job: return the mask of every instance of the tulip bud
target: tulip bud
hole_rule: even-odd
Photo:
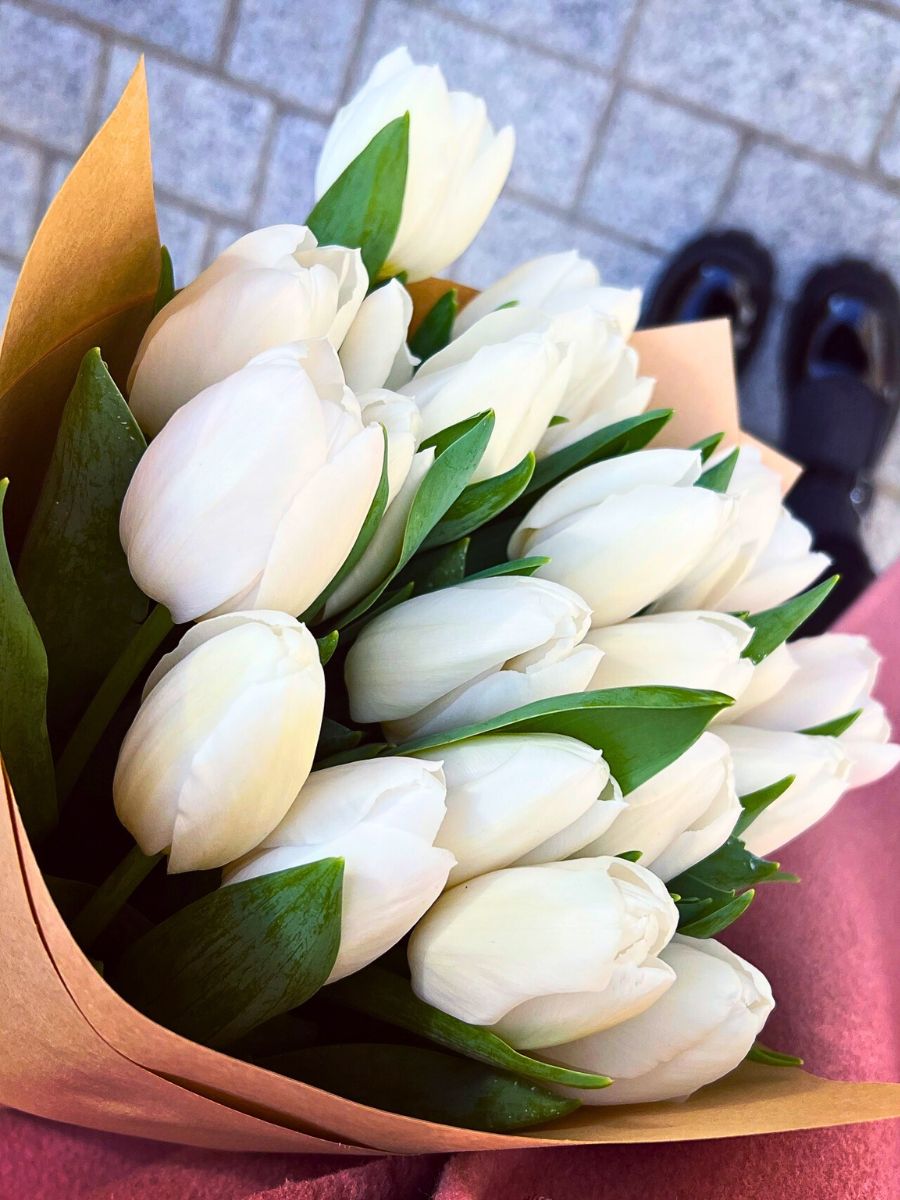
[[[533,555],[550,557],[550,562],[539,568],[537,574],[575,589],[593,609],[593,623],[599,627],[624,621],[669,591],[710,552],[730,519],[733,501],[707,489],[693,486],[699,476],[702,460],[697,452],[665,449],[627,454],[583,468],[554,486],[537,501],[514,533],[509,544],[510,558]]]
[[[753,664],[741,655],[754,631],[742,621],[730,615],[712,612],[679,612],[637,617],[620,624],[593,629],[584,640],[598,648],[603,656],[589,685],[590,690],[651,685],[670,686],[717,691],[733,697],[740,696],[753,674]]]
[[[700,608],[728,611],[758,612],[781,603],[813,583],[829,562],[825,555],[810,552],[811,536],[808,530],[787,512],[781,501],[781,481],[777,473],[763,464],[757,448],[742,446],[726,494],[734,501],[731,519],[714,547],[655,607],[666,612]]]
[[[348,386],[358,394],[379,388],[396,389],[407,383],[412,377],[415,360],[410,354],[406,343],[407,333],[413,310],[412,298],[399,281],[393,279],[367,296],[358,311],[340,347],[340,360]]]
[[[344,669],[353,720],[365,723],[381,722],[389,737],[400,741],[489,719],[535,701],[583,691],[599,662],[599,650],[580,644],[590,624],[590,610],[574,592],[550,582],[521,576],[501,576],[462,583],[409,599],[368,622],[349,651]]]
[[[872,782],[886,775],[900,760],[900,746],[889,743],[891,731],[883,706],[871,697],[881,659],[866,638],[848,634],[829,633],[821,636],[802,639],[780,648],[781,653],[763,660],[753,673],[772,678],[764,695],[761,687],[757,689],[757,703],[743,707],[740,717],[741,724],[767,730],[798,731],[813,728],[858,711],[859,715],[839,737],[840,746],[849,756],[852,764],[850,786],[855,787]],[[772,659],[777,659],[774,667],[767,667]]]
[[[830,811],[851,784],[852,762],[842,742],[832,737],[764,730],[738,724],[717,726],[717,732],[730,748],[734,767],[737,792],[741,797],[758,791],[791,776],[796,778],[787,790],[757,816],[740,836],[749,850],[760,856],[771,854],[813,825]]]
[[[551,316],[568,313],[583,306],[612,323],[623,339],[630,338],[636,327],[640,313],[641,293],[639,288],[624,289],[602,286],[598,269],[575,250],[542,256],[525,262],[472,299],[463,309],[455,322],[454,336],[458,337],[484,316],[510,304],[533,308]]]
[[[141,341],[128,382],[130,408],[146,434],[155,435],[177,409],[201,391],[237,371],[262,352],[288,342],[324,338],[339,347],[365,295],[369,281],[358,249],[319,247],[313,234],[304,226],[278,225],[251,232],[234,243],[154,317]]]
[[[614,1027],[563,1046],[554,1046],[544,1057],[555,1063],[582,1070],[606,1073],[614,1079],[610,1087],[590,1092],[559,1088],[587,1104],[614,1105],[682,1099],[733,1070],[747,1055],[774,1006],[770,985],[760,971],[719,943],[677,935],[659,957],[675,971],[675,981],[662,997],[644,1012]]]
[[[597,840],[628,807],[618,783],[611,777],[597,798],[580,817],[543,841],[532,850],[516,860],[512,865],[521,866],[558,862],[574,856],[587,845]]]
[[[439,753],[447,785],[447,812],[435,843],[453,853],[457,864],[450,873],[449,887],[481,874],[510,864],[567,828],[595,806],[610,777],[601,752],[573,738],[550,734],[482,736],[442,748]],[[609,804],[611,820],[617,809]]]
[[[616,858],[590,858],[535,866],[515,867],[483,875],[446,892],[417,926],[410,939],[408,955],[413,989],[421,999],[464,1021],[485,1026],[521,1049],[559,1044],[623,1021],[649,1007],[671,984],[675,973],[657,957],[677,928],[677,910],[660,879],[638,865]]]
[[[439,67],[415,65],[404,47],[381,58],[356,96],[338,112],[328,132],[316,173],[316,195],[319,199],[340,174],[362,152],[375,135],[391,121],[409,113],[409,154],[401,220],[383,272],[387,276],[403,271],[412,282],[437,274],[464,252],[481,228],[507,179],[514,150],[514,133],[509,125],[495,135],[483,100],[466,92],[450,92]]]
[[[488,315],[460,337],[425,362],[402,391],[414,398],[422,413],[422,434],[425,439],[459,422],[489,409],[494,411],[495,423],[488,446],[472,477],[474,482],[493,477],[512,468],[537,446],[558,409],[571,375],[571,350],[556,335],[547,321],[525,310],[509,309]]]
[[[687,751],[628,795],[626,808],[605,833],[580,851],[580,856],[615,855],[631,851],[641,851],[640,865],[650,869],[663,880],[669,880],[697,863],[724,844],[742,813],[736,790],[728,745],[714,734],[704,733]]]
[[[225,870],[225,883],[230,884],[334,856],[344,859],[340,950],[327,982],[333,982],[362,968],[384,953],[405,935],[441,892],[454,861],[451,853],[432,844],[445,813],[443,776],[439,763],[396,757],[354,762],[312,773],[283,820],[255,852]]]
[[[383,463],[384,439],[380,426],[363,427],[358,402],[344,385],[336,354],[326,340],[281,347],[257,357],[243,369],[205,390],[177,412],[140,460],[123,503],[119,531],[133,577],[146,594],[165,604],[178,624],[209,614],[241,609],[266,608],[301,614],[335,575],[355,542],[374,494]]]
[[[309,773],[321,725],[325,691],[317,644],[306,628],[284,613],[257,611],[217,617],[190,628],[172,653],[165,656],[148,680],[140,709],[121,747],[113,788],[117,815],[146,855],[168,852],[170,873],[217,868],[256,847],[280,822]]]

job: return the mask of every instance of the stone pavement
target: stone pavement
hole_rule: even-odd
[[[749,227],[771,248],[779,267],[778,301],[767,338],[743,388],[745,423],[764,436],[776,434],[779,421],[778,336],[785,305],[810,266],[842,252],[868,256],[900,275],[900,0],[416,0],[0,0],[0,315],[36,222],[82,146],[108,111],[141,52],[148,60],[162,234],[173,253],[180,283],[192,277],[216,252],[250,226],[303,219],[311,204],[311,176],[327,122],[379,55],[404,42],[416,58],[440,62],[452,85],[484,93],[494,120],[515,123],[519,146],[509,187],[477,243],[456,268],[457,277],[480,285],[528,256],[574,245],[597,261],[609,281],[646,284],[668,252],[705,225]],[[900,551],[900,436],[883,467],[870,529],[873,549],[882,565]]]

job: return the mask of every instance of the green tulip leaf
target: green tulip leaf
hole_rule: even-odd
[[[450,287],[435,303],[422,320],[416,332],[409,341],[409,348],[412,354],[423,362],[445,348],[451,340],[453,327],[458,310],[458,290]]]
[[[714,937],[735,922],[751,904],[755,896],[755,891],[750,889],[718,906],[711,904],[708,912],[684,923],[679,922],[679,933],[700,939]],[[682,903],[678,903],[679,910],[683,913]]]
[[[154,316],[173,299],[176,293],[173,264],[171,256],[167,247],[163,244],[160,248],[160,273],[152,311]]]
[[[572,1112],[580,1106],[577,1100],[559,1096],[537,1085],[448,1054],[408,1045],[356,1043],[341,1045],[327,1045],[298,1050],[262,1060],[262,1066],[370,1107],[451,1126],[493,1132],[507,1132],[539,1125]]]
[[[334,965],[340,942],[343,859],[330,858],[222,887],[189,905],[132,944],[112,975],[113,985],[127,1000],[156,1021],[193,1040],[212,1045],[223,1045],[246,1034],[258,1025],[305,1002],[323,985]]]
[[[88,706],[105,677],[147,616],[149,602],[133,581],[119,537],[119,521],[123,500],[135,469],[145,449],[145,440],[96,348],[85,355],[63,413],[51,460],[17,568],[21,590],[43,639],[49,663],[48,723],[55,742],[64,735]]]
[[[770,882],[797,882],[796,877],[780,871],[780,863],[763,859],[751,853],[737,836],[733,835],[718,850],[667,883],[670,892],[678,895],[679,931],[698,938],[715,936],[740,916],[753,900],[757,885]]]
[[[791,775],[752,793],[739,797],[743,811],[735,826],[734,834],[739,835],[744,832],[757,817],[786,791],[795,782],[796,776]]]
[[[535,456],[530,452],[520,463],[501,475],[469,485],[449,508],[444,516],[431,531],[423,544],[424,548],[443,545],[469,534],[484,525],[506,509],[523,493],[535,470]]]
[[[53,765],[46,720],[48,676],[47,656],[37,627],[21,594],[9,559],[2,519],[3,506],[9,481],[4,479],[0,481],[0,749],[28,835],[36,842],[46,836],[57,823],[57,805]]]
[[[449,440],[444,438],[436,446],[436,458],[419,485],[407,515],[401,545],[394,565],[384,579],[345,614],[337,624],[338,629],[346,627],[368,612],[421,546],[426,537],[461,493],[478,465],[487,447],[494,425],[494,413],[488,412],[455,427],[461,432]]]
[[[332,755],[355,749],[361,743],[363,735],[361,731],[351,729],[328,717],[324,717],[322,723],[316,751],[316,759],[323,759]]]
[[[417,593],[422,594],[457,584],[465,578],[466,562],[470,539],[464,537],[445,547],[441,547],[429,555],[414,557],[410,566],[414,574]]]
[[[724,438],[724,432],[719,432],[702,439],[692,444],[688,449],[699,451],[701,455],[701,461],[705,464],[712,456]]]
[[[671,418],[673,409],[657,409],[617,422],[541,459],[538,463],[523,496],[531,502],[552,484],[575,471],[596,462],[642,449],[656,436]]]
[[[733,703],[731,698],[716,692],[652,686],[594,691],[539,701],[486,721],[420,738],[397,748],[399,754],[430,751],[488,732],[554,733],[570,736],[602,750],[612,774],[626,795],[672,762],[693,744],[716,714]]]
[[[464,1022],[426,1003],[415,995],[408,980],[378,965],[373,965],[354,975],[329,986],[323,996],[368,1017],[372,1017],[487,1065],[498,1068],[532,1081],[590,1089],[604,1088],[612,1082],[608,1077],[559,1066],[532,1058],[516,1050],[488,1029]]]
[[[863,710],[859,708],[839,717],[812,727],[799,731],[807,735],[839,737],[851,727],[861,715]]]
[[[328,634],[316,639],[319,653],[320,662],[323,667],[331,660],[337,648],[341,636],[337,630],[333,630]]]
[[[726,493],[738,461],[740,450],[736,448],[716,465],[707,468],[698,478],[695,485],[722,494]]]
[[[541,566],[545,565],[551,560],[547,557],[539,556],[534,556],[503,562],[475,573],[466,577],[467,582],[476,579],[489,578],[510,575],[532,576]]]
[[[834,575],[822,583],[774,608],[749,616],[746,620],[754,629],[754,634],[750,642],[743,652],[743,656],[758,664],[774,650],[786,641],[824,601],[841,577]]]
[[[409,138],[409,113],[387,124],[344,170],[315,205],[306,222],[320,244],[360,248],[370,280],[374,283],[385,264],[400,224],[407,176]],[[394,274],[390,268],[386,268],[385,274]]]
[[[771,1066],[784,1067],[802,1067],[804,1060],[796,1056],[782,1053],[771,1049],[756,1041],[747,1055],[747,1060]]]
[[[311,623],[321,614],[328,600],[361,559],[373,538],[387,508],[389,496],[388,455],[388,441],[386,429],[382,426],[384,441],[382,469],[376,490],[361,529],[348,556],[337,573],[313,603],[299,618],[304,623]]]

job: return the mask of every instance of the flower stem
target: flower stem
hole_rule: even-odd
[[[61,807],[68,798],[100,739],[137,677],[173,626],[168,610],[157,604],[139,628],[114,665],[81,718],[57,762],[56,775],[58,803]]]
[[[75,919],[71,927],[73,935],[81,947],[86,951],[115,918],[136,889],[160,860],[164,854],[145,855],[136,844],[101,885]]]

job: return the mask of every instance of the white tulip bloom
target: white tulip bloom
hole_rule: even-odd
[[[747,725],[717,725],[717,733],[728,745],[731,752],[738,795],[745,796],[791,776],[796,778],[785,792],[758,815],[740,836],[749,850],[760,856],[769,855],[808,829],[829,812],[851,785],[853,763],[844,743],[833,737],[757,729]]]
[[[495,424],[488,447],[472,478],[475,482],[503,474],[536,448],[558,409],[571,376],[572,353],[547,321],[523,310],[509,309],[488,315],[460,337],[423,363],[412,380],[401,391],[414,398],[422,413],[422,435],[425,439],[459,422],[490,409],[495,413]]]
[[[659,956],[675,971],[675,982],[650,1009],[610,1029],[549,1050],[544,1056],[552,1062],[577,1069],[608,1074],[615,1081],[608,1088],[592,1091],[558,1088],[589,1105],[614,1105],[683,1099],[737,1067],[747,1055],[774,1006],[771,988],[763,973],[719,943],[677,935]]]
[[[448,887],[486,872],[509,865],[570,826],[595,807],[610,777],[601,752],[573,738],[551,734],[501,734],[478,737],[439,749],[447,787],[447,812],[435,843],[453,853],[457,864],[450,873]]]
[[[204,389],[234,373],[262,352],[285,343],[324,337],[339,347],[366,294],[368,279],[359,250],[340,247],[319,247],[313,234],[304,226],[278,225],[251,232],[234,243],[154,317],[141,342],[128,380],[129,404],[144,432],[154,436],[177,409]]]
[[[740,723],[762,729],[801,732],[859,711],[859,715],[850,727],[839,735],[839,742],[852,761],[851,787],[859,786],[879,779],[895,767],[900,759],[900,746],[889,743],[891,731],[883,706],[871,696],[881,660],[866,637],[829,632],[820,636],[801,639],[782,647],[758,666],[755,673],[778,680],[779,686],[765,695],[758,689],[759,698],[756,704],[742,708]],[[774,657],[776,664],[767,670],[767,665]]]
[[[753,675],[753,664],[741,655],[753,635],[752,628],[732,615],[714,612],[694,611],[636,617],[620,624],[593,629],[585,640],[599,649],[603,656],[589,685],[590,690],[653,685],[718,691],[734,698],[741,695]]]
[[[628,794],[626,808],[605,833],[579,851],[579,856],[614,855],[636,850],[641,852],[640,863],[664,880],[669,880],[700,861],[724,844],[732,832],[742,810],[735,787],[735,780],[728,745],[714,734],[704,733],[693,745],[671,764]]]
[[[613,323],[622,337],[628,340],[636,328],[640,312],[641,292],[639,288],[623,289],[602,285],[599,271],[590,261],[572,250],[543,256],[525,262],[476,296],[462,309],[454,325],[454,337],[462,334],[481,318],[507,305],[514,304],[536,309],[553,317],[583,307]]]
[[[175,651],[164,657],[148,680],[140,709],[121,747],[113,788],[117,815],[146,855],[168,852],[170,873],[217,868],[256,847],[282,819],[309,773],[321,725],[325,688],[316,642],[307,629],[285,613],[260,611],[229,614],[200,624],[187,631]]]
[[[465,1021],[487,1027],[521,1050],[559,1044],[626,1020],[653,1004],[672,983],[675,972],[657,957],[675,932],[678,911],[659,878],[635,864],[616,858],[595,858],[497,870],[447,891],[412,932],[408,954],[413,989],[421,999]]]
[[[399,281],[394,278],[367,296],[355,316],[340,346],[340,358],[347,385],[357,394],[380,388],[395,390],[411,380],[415,361],[407,348],[407,334],[413,311],[412,298]]]
[[[827,556],[811,551],[811,533],[784,508],[781,498],[781,481],[777,473],[763,464],[757,448],[743,446],[726,493],[734,502],[731,520],[716,545],[655,607],[669,612],[698,608],[755,613],[778,605],[811,585],[829,563]],[[729,451],[723,451],[713,462],[719,461]]]
[[[338,571],[360,531],[380,477],[385,442],[380,426],[363,427],[358,402],[344,384],[336,353],[325,339],[280,347],[259,356],[239,371],[202,392],[176,413],[140,460],[127,492],[121,512],[120,535],[133,577],[146,594],[166,605],[177,623],[221,612],[258,608],[303,613]]]
[[[350,763],[313,772],[280,824],[254,852],[225,870],[225,885],[336,856],[344,859],[340,950],[327,982],[334,982],[363,968],[387,951],[408,932],[441,892],[454,861],[452,854],[432,844],[445,812],[443,775],[439,764],[397,756]]]
[[[368,622],[346,656],[345,677],[354,721],[382,724],[388,736],[398,741],[479,722],[539,700],[582,691],[596,669],[600,651],[581,643],[590,626],[590,611],[576,593],[548,581],[519,576],[502,576],[466,582],[409,599]]]
[[[627,808],[621,789],[616,780],[610,777],[605,787],[592,805],[577,819],[546,839],[511,865],[522,866],[558,862],[574,856],[587,845],[600,837]]]
[[[419,411],[413,400],[386,389],[376,388],[356,395],[360,405],[363,424],[367,426],[382,426],[385,432],[387,448],[388,505],[394,500],[407,479],[417,448],[420,435],[421,420]]]
[[[627,454],[583,468],[556,484],[537,501],[512,536],[508,548],[510,557],[547,556],[551,561],[538,569],[538,575],[573,588],[592,606],[594,626],[612,625],[634,615],[669,591],[710,553],[731,518],[733,501],[707,489],[693,486],[701,471],[700,455],[692,451],[660,449]]]
[[[495,134],[482,99],[466,92],[450,92],[439,66],[415,65],[404,47],[381,58],[356,96],[338,112],[327,135],[315,176],[316,195],[318,199],[383,127],[408,112],[410,117],[408,170],[400,224],[383,274],[405,272],[412,282],[437,274],[464,252],[483,225],[506,180],[512,162],[515,140],[511,126]]]

